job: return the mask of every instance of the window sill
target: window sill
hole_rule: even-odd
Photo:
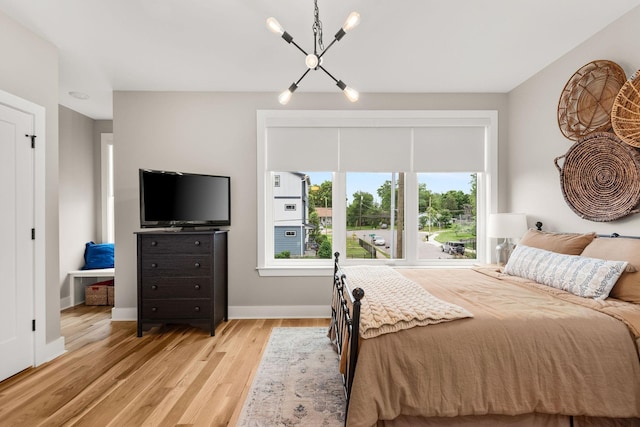
[[[261,277],[314,277],[312,276],[330,277],[333,273],[333,265],[327,266],[278,266],[258,267],[257,270]]]

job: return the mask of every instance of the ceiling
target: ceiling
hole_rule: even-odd
[[[59,48],[59,103],[95,119],[112,119],[112,90],[170,91],[222,91],[281,92],[305,72],[304,54],[266,29],[265,20],[274,16],[303,49],[313,51],[312,29],[314,5],[312,0],[0,0],[0,10]],[[361,24],[333,46],[323,59],[323,65],[332,75],[360,91],[362,97],[375,92],[412,92],[423,93],[464,92],[508,92],[639,4],[640,0],[350,0],[335,1],[318,0],[325,45],[329,44],[349,13],[354,10],[361,14]],[[325,73],[312,71],[301,83],[298,92],[340,92],[333,81]],[[79,100],[70,96],[69,91],[85,92],[90,99]]]

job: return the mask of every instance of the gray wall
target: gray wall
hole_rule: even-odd
[[[134,309],[136,305],[136,251],[134,233],[139,227],[138,168],[144,168],[230,175],[232,179],[232,224],[229,235],[229,306],[247,306],[328,305],[330,300],[330,281],[328,277],[288,278],[259,277],[257,272],[256,139],[256,109],[281,109],[276,93],[192,93],[114,92],[115,197],[116,233],[116,314],[119,309]],[[507,99],[506,94],[363,94],[357,105],[349,104],[339,91],[318,95],[299,90],[287,108],[306,109],[408,109],[412,110],[439,109],[478,109],[499,111],[499,141],[506,141]]]
[[[58,204],[58,53],[56,47],[18,24],[0,11],[0,52],[2,52],[2,64],[0,68],[0,89],[46,108],[46,143],[38,148],[45,150],[46,171],[45,202],[46,234],[40,237],[45,239],[46,258],[45,262],[46,302],[46,338],[47,344],[60,338],[59,287],[59,277]]]
[[[621,234],[638,235],[640,231],[640,215],[633,215],[614,222],[603,223],[584,220],[577,216],[565,202],[562,194],[558,172],[553,162],[555,158],[566,153],[574,142],[564,137],[558,126],[557,113],[559,97],[566,83],[579,68],[593,60],[604,59],[618,63],[630,78],[640,66],[640,51],[636,43],[640,26],[640,8],[636,8],[617,21],[524,83],[509,94],[509,136],[506,169],[510,211],[526,212],[530,220],[534,218],[543,221],[545,230],[610,233],[615,231]]]

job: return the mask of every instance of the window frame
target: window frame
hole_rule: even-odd
[[[100,218],[102,238],[102,242],[107,243],[113,243],[115,239],[114,193],[114,159],[113,152],[114,148],[113,139],[113,133],[101,133],[101,151],[100,160],[101,166],[100,170],[101,174],[100,180],[101,184],[101,218]]]
[[[468,266],[478,262],[489,262],[491,256],[490,241],[486,235],[486,220],[490,212],[495,212],[497,208],[498,114],[496,110],[359,110],[355,111],[325,110],[257,110],[257,185],[258,225],[257,270],[261,276],[327,276],[333,273],[333,259],[274,259],[274,234],[268,230],[273,226],[273,192],[271,183],[272,171],[267,169],[267,130],[271,127],[312,128],[367,128],[390,127],[400,128],[481,126],[485,129],[484,160],[484,171],[477,173],[477,257],[473,260],[417,260],[418,233],[405,233],[405,257],[401,259],[377,260],[342,260],[343,264],[381,263],[397,266],[416,267]],[[346,172],[333,171],[332,217],[333,241],[333,251],[344,253],[346,246],[346,233],[335,232],[346,228]],[[405,231],[418,224],[418,171],[390,171],[391,172],[405,172]]]

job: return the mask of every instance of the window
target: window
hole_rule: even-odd
[[[497,113],[493,111],[258,111],[258,269],[261,275],[325,275],[331,273],[333,252],[339,251],[344,262],[389,263],[396,265],[470,265],[477,260],[486,261],[491,252],[484,225],[488,212],[497,208],[495,173],[497,157]],[[299,243],[299,254],[283,257],[277,246],[281,227],[288,224],[282,223],[286,204],[294,204],[292,197],[300,208],[295,229]],[[285,176],[292,178],[291,186],[298,191],[285,194],[263,183],[274,181],[279,176],[281,189],[286,187]],[[436,255],[422,252],[430,230],[429,244],[440,250]],[[451,245],[453,254],[441,250],[446,242],[456,242]],[[466,252],[462,256],[458,241],[463,242]],[[437,187],[435,182],[445,182],[445,187]]]
[[[114,202],[113,160],[113,134],[101,134],[101,206],[102,242],[107,243],[113,243],[115,239]]]
[[[477,208],[477,173],[459,172],[457,173],[418,173],[418,238],[417,258],[422,260],[445,259],[477,259]]]
[[[345,174],[347,194],[346,219],[346,226],[344,231],[347,237],[344,258],[373,259],[402,259],[404,255],[404,174],[395,172],[391,173],[375,173],[349,172]]]
[[[330,210],[327,206],[330,202],[332,185],[330,179],[326,182],[327,174],[315,174],[297,171],[289,172],[273,172],[273,176],[280,176],[280,186],[272,191],[271,196],[272,211],[270,232],[273,242],[273,260],[308,260],[332,257],[330,235],[326,235],[332,221]],[[326,239],[330,240],[320,250],[321,246]],[[325,208],[320,207],[323,202]],[[317,185],[311,184],[318,181]]]
[[[274,187],[280,187],[280,175],[274,175]]]

